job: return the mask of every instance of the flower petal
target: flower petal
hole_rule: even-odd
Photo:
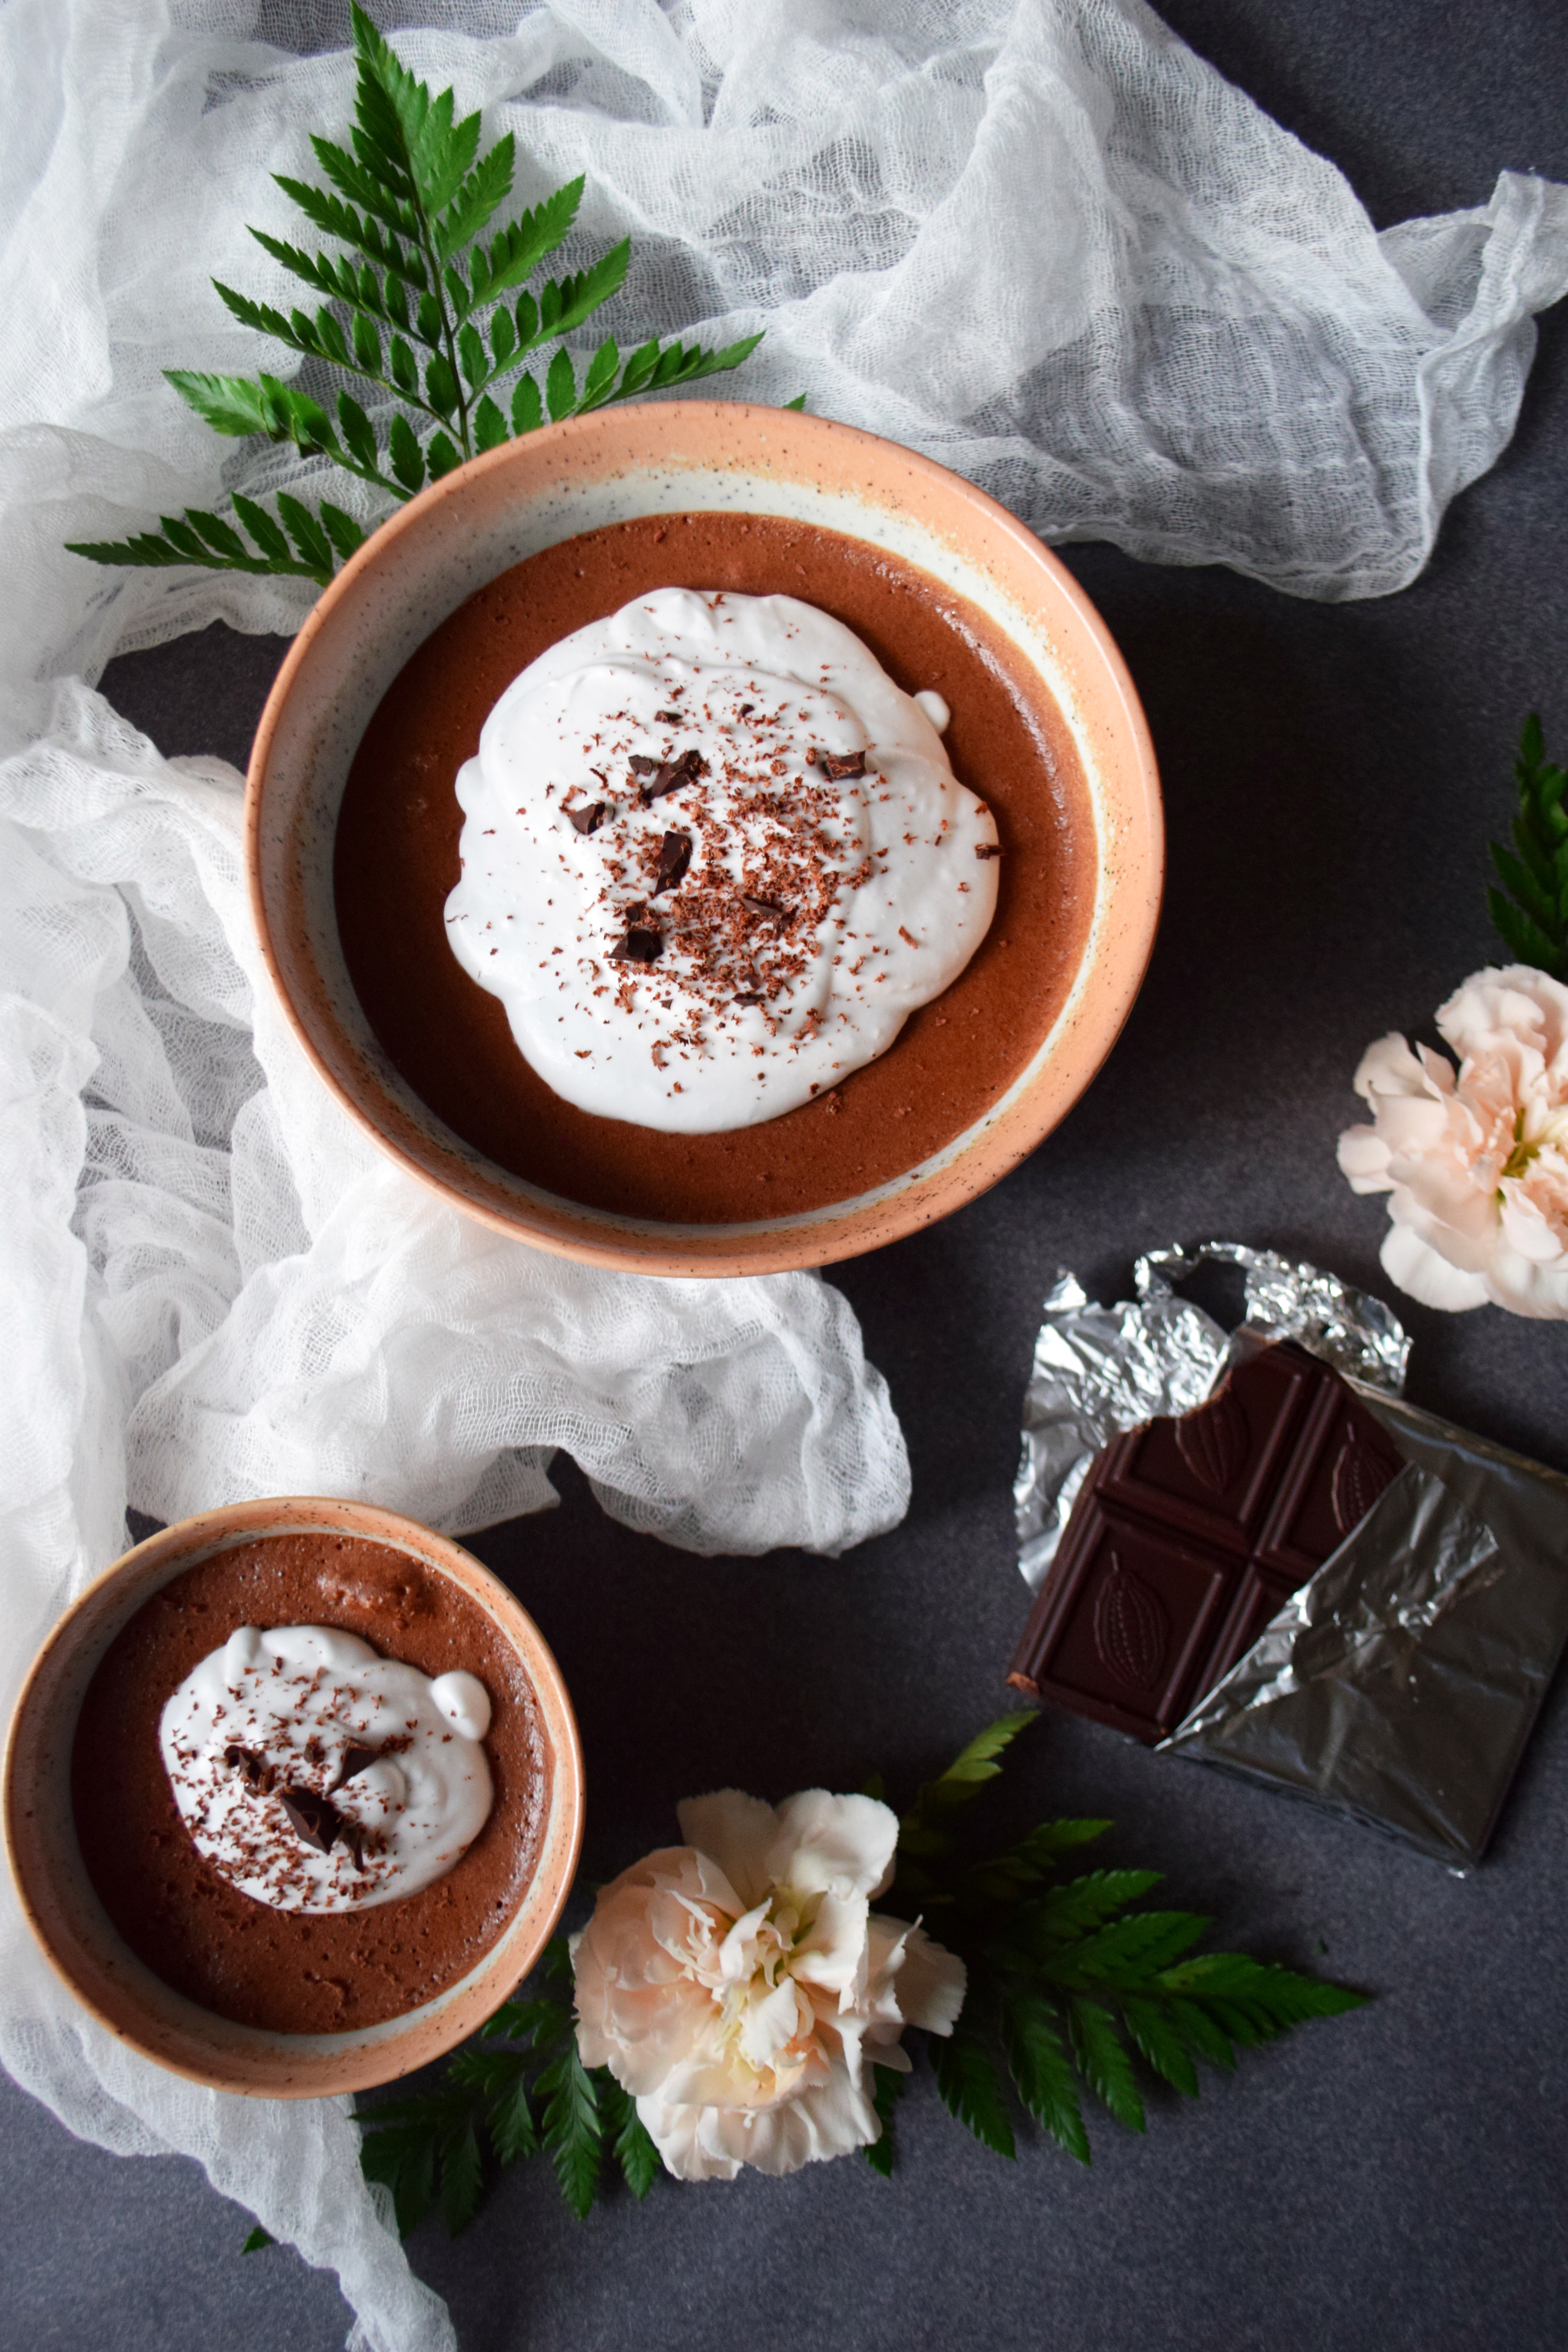
[[[770,1881],[800,1893],[868,1896],[887,1874],[898,1840],[898,1822],[890,1808],[878,1801],[862,1795],[837,1796],[814,1789],[791,1797],[778,1811],[776,1832],[765,1862]]]
[[[1384,1237],[1379,1257],[1385,1272],[1395,1284],[1422,1303],[1448,1311],[1466,1311],[1488,1303],[1488,1290],[1481,1276],[1459,1269],[1405,1225],[1393,1224]]]
[[[682,1834],[689,1844],[715,1860],[741,1897],[737,1911],[749,1909],[765,1898],[772,1880],[765,1859],[777,1830],[777,1818],[773,1807],[731,1788],[683,1801],[677,1810]]]

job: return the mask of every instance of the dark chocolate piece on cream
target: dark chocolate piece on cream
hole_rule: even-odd
[[[291,1787],[279,1792],[282,1807],[300,1841],[321,1853],[328,1853],[344,1826],[342,1817],[327,1799],[306,1790]]]
[[[660,851],[655,895],[679,885],[689,866],[693,845],[691,835],[679,831],[667,831],[663,836]]]
[[[763,1003],[765,1000],[763,991],[747,991],[736,994],[732,1001],[738,1004],[748,1005]]]
[[[695,747],[689,747],[674,760],[658,764],[643,788],[642,798],[648,804],[679,789],[687,783],[697,781],[708,772],[708,764]],[[635,769],[642,763],[635,758],[630,763]]]
[[[815,755],[816,762],[830,782],[863,777],[868,773],[864,751],[844,755],[837,755],[818,748]]]
[[[603,800],[564,811],[570,822],[579,834],[588,835],[595,832],[604,822],[610,805]]]
[[[378,1760],[383,1750],[352,1743],[344,1751],[342,1769],[334,1787],[341,1787]]]
[[[633,754],[628,757],[628,765],[635,777],[647,777],[657,773],[661,764],[657,759],[646,754]]]
[[[984,861],[998,858],[1004,855],[1001,844],[976,844],[974,853],[977,859]]]
[[[248,1788],[258,1793],[268,1793],[273,1787],[276,1776],[272,1767],[261,1757],[239,1745],[231,1743],[225,1750],[224,1759],[226,1768],[238,1772]]]
[[[681,722],[681,712],[674,709],[666,709],[656,712],[655,717],[658,722],[678,725]]]
[[[663,936],[657,929],[632,926],[609,951],[609,960],[613,961],[650,964],[659,960],[663,948]]]
[[[791,918],[793,910],[773,901],[742,894],[742,903],[746,909],[755,915],[773,919],[786,923]]]
[[[356,1872],[363,1873],[365,1866],[365,1853],[368,1833],[363,1824],[341,1819],[334,1843],[342,1845],[347,1852]]]
[[[1113,1440],[1092,1463],[1006,1677],[1012,1685],[1152,1743],[1164,1737],[1237,1662],[1288,1599],[1339,1546],[1404,1465],[1392,1440],[1330,1366],[1292,1342],[1267,1347],[1236,1369],[1215,1394],[1186,1416],[1158,1418]]]

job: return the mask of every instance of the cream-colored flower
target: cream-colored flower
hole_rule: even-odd
[[[1389,1192],[1392,1223],[1380,1253],[1384,1269],[1400,1286],[1427,1305],[1458,1311],[1492,1301],[1517,1313],[1539,1318],[1568,1318],[1568,989],[1536,970],[1518,966],[1474,974],[1436,1016],[1440,1035],[1460,1058],[1458,1072],[1441,1055],[1391,1034],[1369,1049],[1355,1076],[1355,1088],[1373,1108],[1373,1125],[1351,1128],[1340,1138],[1339,1163],[1357,1192]]]
[[[591,1923],[574,1942],[579,2048],[585,2065],[605,2064],[630,2094],[669,2171],[685,2179],[733,2179],[743,2163],[775,2175],[853,2150],[880,2137],[868,2073],[871,2063],[910,2071],[899,2040],[906,2024],[949,2034],[964,2000],[964,1966],[915,1926],[873,1914],[869,1903],[891,1880],[899,1823],[888,1806],[868,1798],[805,1790],[776,1809],[732,1790],[682,1803],[678,1817],[688,1844],[654,1853],[602,1890]]]

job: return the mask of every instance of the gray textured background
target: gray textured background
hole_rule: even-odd
[[[1125,1291],[1138,1247],[1217,1233],[1302,1253],[1375,1287],[1382,1208],[1350,1197],[1331,1158],[1359,1053],[1384,1027],[1421,1030],[1456,982],[1495,952],[1482,907],[1484,842],[1509,814],[1509,751],[1524,711],[1539,707],[1559,755],[1568,740],[1563,523],[1568,507],[1568,314],[1548,317],[1516,439],[1495,472],[1458,501],[1426,577],[1394,600],[1326,609],[1288,600],[1226,573],[1143,568],[1100,547],[1068,553],[1131,663],[1162,759],[1171,837],[1167,909],[1150,981],[1111,1063],[1068,1122],[999,1189],[934,1231],[838,1271],[904,1420],[916,1476],[907,1524],[845,1560],[695,1561],[610,1525],[565,1465],[563,1508],[477,1541],[540,1621],[580,1706],[592,1797],[584,1884],[668,1838],[679,1796],[729,1780],[776,1799],[800,1784],[853,1787],[877,1763],[897,1796],[993,1714],[1026,1600],[1012,1562],[1008,1494],[1022,1389],[1043,1289],[1063,1262],[1107,1297]],[[576,2224],[540,2167],[519,2168],[456,2245],[429,2222],[411,2243],[415,2263],[453,2303],[465,2352],[935,2347],[1423,2352],[1562,2343],[1568,2089],[1562,1986],[1568,1704],[1550,1702],[1488,1864],[1468,1881],[1305,1810],[1050,1716],[1025,1746],[994,1809],[999,1832],[1049,1810],[1113,1813],[1107,1859],[1163,1867],[1173,1899],[1214,1913],[1219,1936],[1374,1990],[1372,2009],[1304,2032],[1187,2103],[1155,2095],[1146,2141],[1099,2124],[1090,2173],[1030,2137],[1011,2168],[966,2141],[921,2077],[903,2105],[892,2184],[851,2159],[774,2182],[623,2195]],[[1167,20],[1282,121],[1345,169],[1378,222],[1485,201],[1503,165],[1568,178],[1568,23],[1561,1],[1170,0]],[[98,2343],[160,2352],[329,2352],[347,2326],[336,2284],[282,2250],[240,2258],[247,2221],[184,2161],[119,2161],[80,2146],[0,2077],[0,2344],[45,2352]],[[1483,1312],[1451,1320],[1410,1307],[1416,1399],[1568,1468],[1568,1330]],[[220,751],[239,763],[282,646],[213,632],[112,667],[105,690],[168,751]]]

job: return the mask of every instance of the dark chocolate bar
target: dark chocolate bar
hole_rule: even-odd
[[[1245,1653],[1288,1598],[1334,1551],[1404,1465],[1391,1440],[1330,1366],[1294,1344],[1282,1341],[1245,1360],[1205,1404],[1181,1418],[1160,1417],[1115,1439],[1092,1462],[1006,1679],[1016,1688],[1108,1724],[1150,1745],[1165,1737]]]

